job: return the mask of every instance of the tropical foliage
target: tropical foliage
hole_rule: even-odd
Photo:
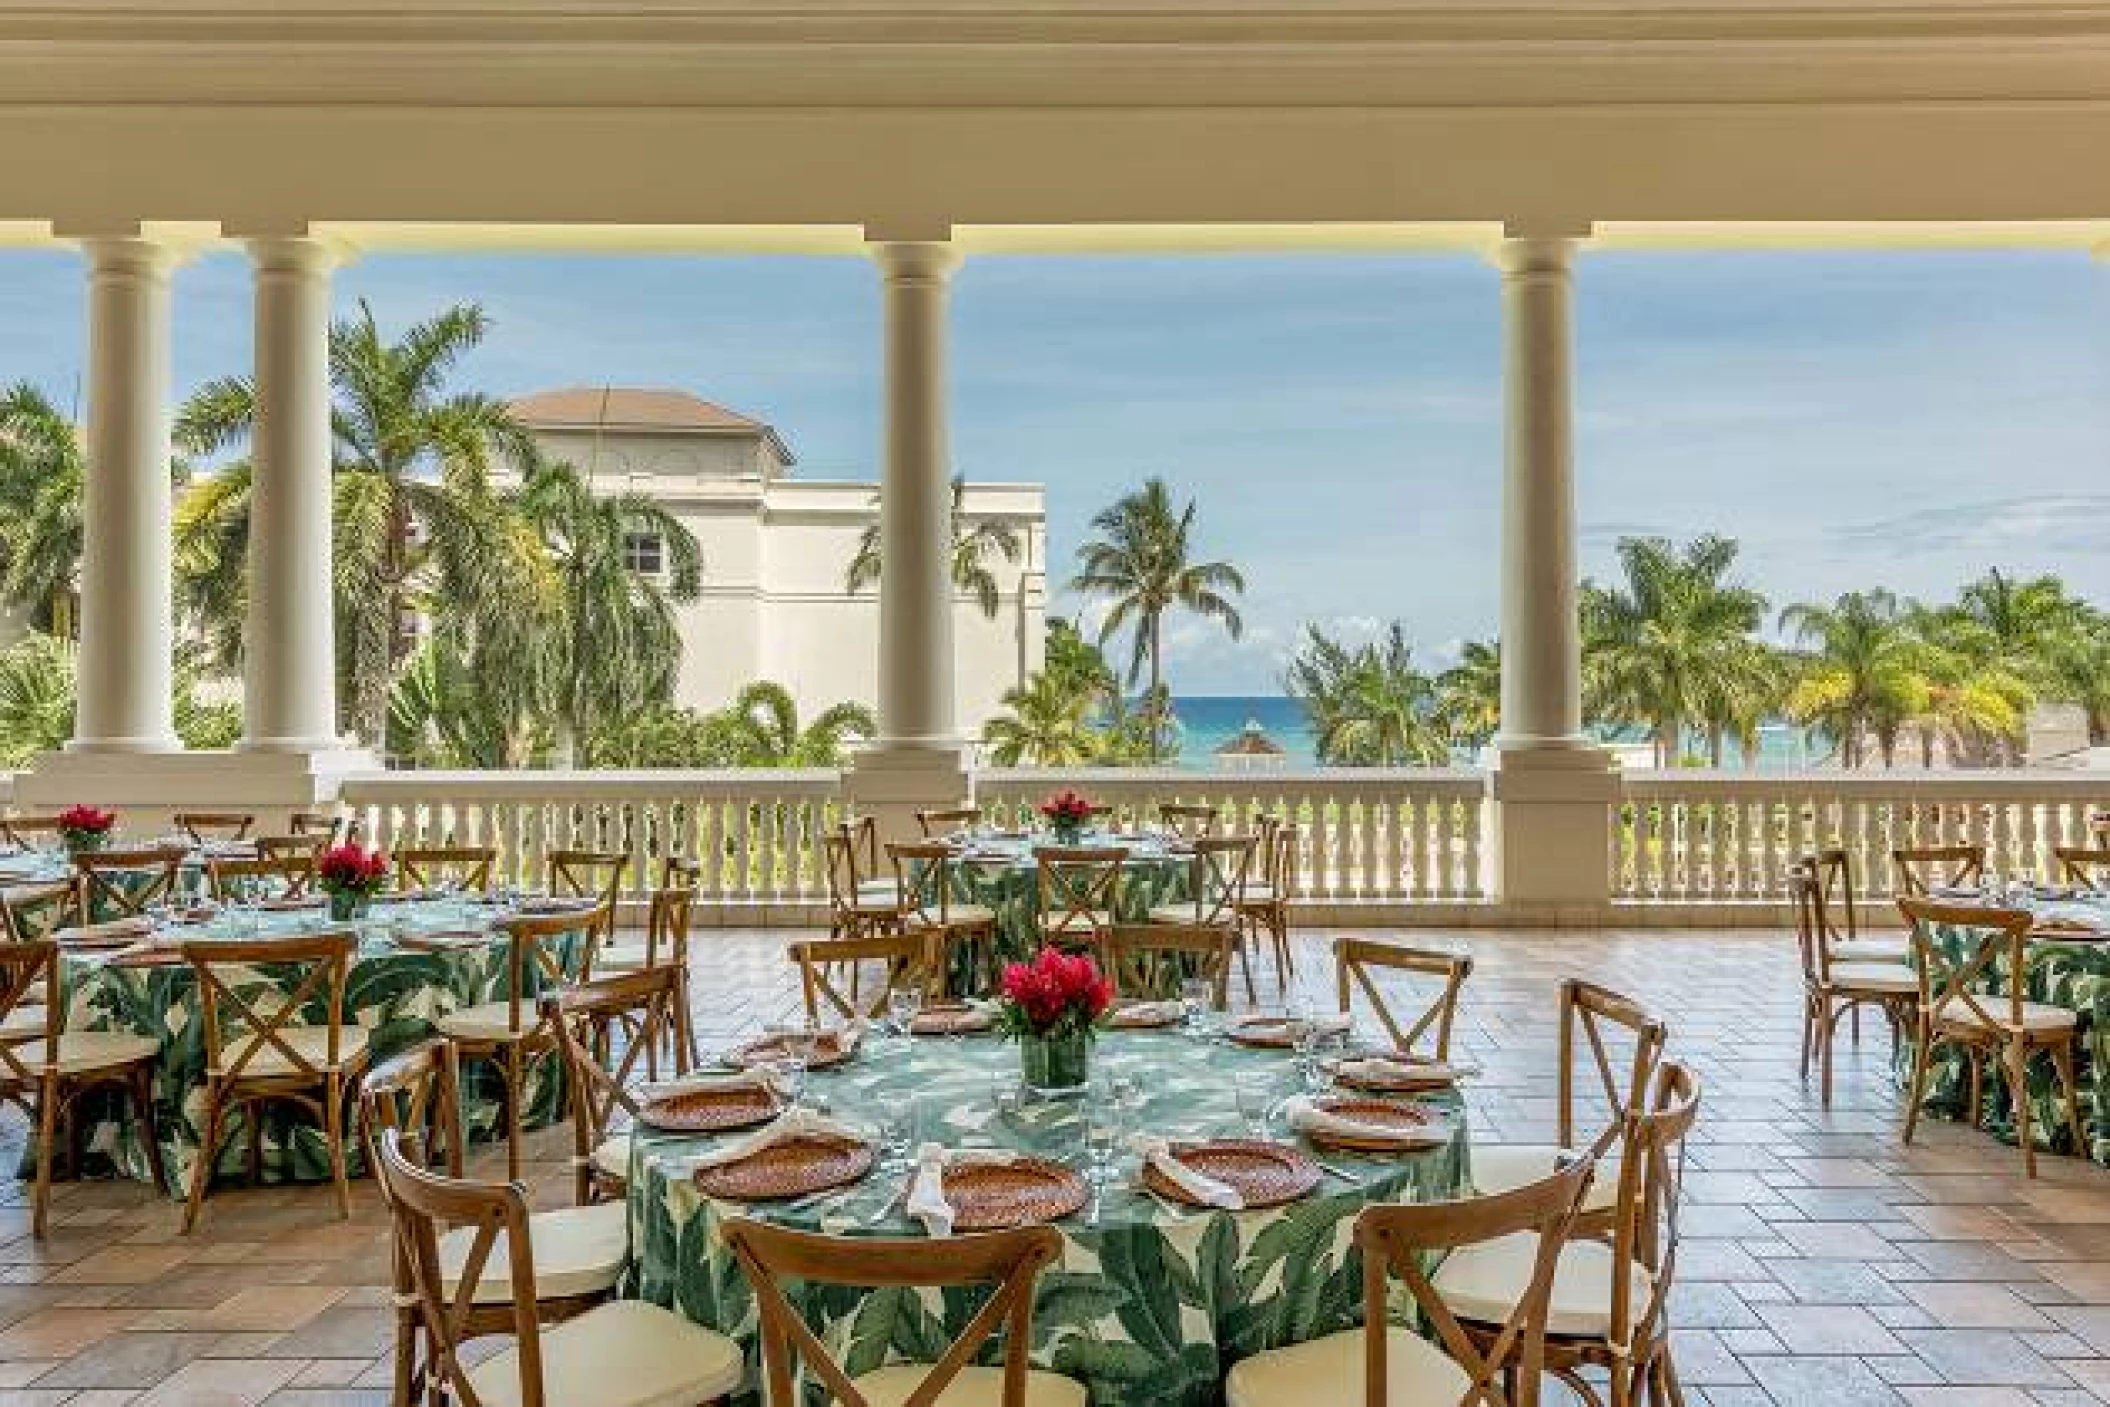
[[[994,621],[1000,613],[1002,586],[990,564],[995,560],[1014,565],[1024,553],[1024,537],[1015,524],[997,519],[969,519],[964,512],[965,482],[957,476],[952,483],[952,539],[950,574],[955,589],[974,597],[983,616]],[[876,587],[882,572],[881,527],[876,521],[862,530],[857,548],[845,572],[845,589],[853,594]]]
[[[1437,682],[1415,666],[1403,626],[1395,621],[1379,639],[1353,648],[1311,625],[1285,676],[1288,694],[1300,701],[1311,719],[1320,761],[1333,765],[1376,766],[1439,765],[1449,760],[1452,739],[1440,720]]]

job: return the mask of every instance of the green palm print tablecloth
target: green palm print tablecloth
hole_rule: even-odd
[[[1448,1144],[1403,1156],[1369,1157],[1330,1151],[1318,1156],[1349,1176],[1326,1175],[1312,1196],[1282,1208],[1239,1213],[1178,1211],[1133,1187],[1137,1158],[1124,1151],[1095,1226],[1084,1212],[1060,1222],[1064,1255],[1039,1281],[1033,1318],[1033,1362],[1084,1382],[1095,1404],[1204,1404],[1218,1402],[1222,1375],[1240,1357],[1360,1324],[1360,1267],[1351,1239],[1356,1214],[1371,1201],[1457,1197],[1469,1179],[1463,1115],[1455,1096],[1444,1097],[1456,1124]],[[719,1234],[724,1219],[746,1213],[803,1229],[864,1236],[922,1236],[920,1226],[895,1209],[872,1220],[901,1190],[898,1175],[876,1173],[839,1200],[745,1207],[706,1199],[693,1185],[690,1160],[709,1141],[639,1129],[633,1138],[629,1201],[635,1259],[628,1291],[737,1338],[749,1352],[748,1402],[754,1401],[758,1330],[751,1290]],[[994,1090],[1015,1085],[1019,1051],[991,1036],[960,1040],[874,1041],[850,1064],[811,1077],[808,1095],[841,1119],[868,1123],[888,1110],[915,1110],[918,1141],[1016,1148],[1083,1164],[1080,1104],[1046,1102],[999,1115]],[[1292,1058],[1168,1032],[1115,1032],[1102,1036],[1093,1054],[1094,1073],[1133,1075],[1140,1091],[1133,1126],[1167,1137],[1243,1135],[1234,1096],[1234,1075],[1259,1071],[1279,1097],[1299,1088]],[[794,1286],[795,1302],[853,1376],[891,1362],[934,1362],[981,1301],[976,1293]]]
[[[505,911],[482,903],[434,900],[377,905],[367,923],[346,984],[348,1013],[369,1032],[369,1063],[376,1063],[432,1034],[436,1018],[454,1010],[507,997],[510,984],[509,946],[495,935],[482,945],[435,952],[398,948],[390,932],[488,930]],[[69,1030],[127,1030],[161,1042],[155,1077],[157,1129],[174,1194],[187,1187],[202,1135],[205,1054],[195,975],[188,966],[123,967],[97,955],[67,955],[60,968]],[[294,1106],[274,1102],[263,1116],[263,1177],[268,1181],[328,1180],[329,1168],[322,1132]],[[120,1095],[92,1096],[83,1104],[86,1148],[127,1177],[149,1179],[141,1130]],[[500,1126],[502,1087],[489,1067],[473,1061],[463,1067],[463,1119],[470,1138],[488,1137]],[[563,1084],[554,1058],[535,1064],[523,1110],[525,1124],[535,1128],[565,1116]],[[260,917],[257,937],[326,926],[321,912]],[[218,1173],[231,1179],[247,1175],[246,1133],[238,1126],[222,1152]],[[249,982],[290,993],[299,983],[299,970],[265,964],[250,970]],[[184,930],[186,937],[235,936],[227,919]],[[576,939],[565,960],[574,963],[584,944]],[[356,1169],[362,1152],[355,1144],[349,1151]],[[319,1005],[303,1019],[323,1020]]]
[[[956,897],[993,909],[998,917],[995,950],[986,963],[977,964],[978,954],[961,948],[954,951],[949,991],[982,996],[994,992],[1001,964],[1030,958],[1039,946],[1040,903],[1033,839],[1014,837],[972,837],[964,840],[963,853],[954,870]],[[1150,836],[1087,835],[1079,844],[1086,847],[1117,847],[1130,851],[1119,888],[1117,917],[1124,922],[1143,922],[1152,907],[1192,898],[1192,855],[1171,852],[1162,838]]]
[[[2081,1119],[2090,1159],[2110,1166],[2110,940],[2075,940],[2032,940],[2027,948],[2024,997],[2029,1000],[2061,1006],[2082,1013],[2077,1079]],[[2056,1073],[2045,1055],[2033,1057],[2026,1079],[2034,1144],[2040,1149],[2073,1152]],[[1965,1116],[1968,1084],[1965,1059],[1952,1047],[1943,1047],[1932,1062],[1924,1111],[1952,1119]],[[2008,1084],[1994,1065],[1982,1083],[1985,1126],[2006,1142],[2015,1142],[2014,1111]],[[1974,940],[1967,930],[1935,925],[1932,939],[1950,962],[1960,960]],[[2005,993],[2007,976],[2004,964],[1985,989]],[[2096,906],[2105,929],[2110,929],[2110,900]],[[1901,1052],[1901,1069],[1909,1072],[1910,1050]]]

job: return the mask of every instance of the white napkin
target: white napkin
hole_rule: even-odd
[[[1161,1000],[1130,1003],[1118,1008],[1115,1013],[1116,1018],[1143,1022],[1181,1019],[1184,1015],[1184,1006],[1179,1000]]]
[[[1367,1055],[1342,1061],[1338,1069],[1342,1076],[1379,1082],[1405,1079],[1434,1081],[1455,1079],[1476,1072],[1475,1068],[1444,1061]]]
[[[1236,1189],[1189,1166],[1172,1156],[1170,1141],[1151,1135],[1138,1135],[1131,1140],[1131,1146],[1149,1164],[1199,1203],[1229,1210],[1243,1209],[1243,1199]]]
[[[785,1082],[778,1073],[765,1067],[756,1067],[728,1075],[694,1075],[677,1079],[644,1084],[638,1087],[637,1094],[645,1100],[668,1098],[699,1090],[720,1090],[750,1088],[761,1088],[777,1095],[785,1094]]]
[[[834,1138],[861,1143],[868,1141],[863,1131],[804,1108],[789,1111],[758,1131],[710,1150],[690,1160],[694,1168],[714,1167],[736,1162],[781,1143],[804,1137]]]
[[[1368,1122],[1322,1109],[1310,1097],[1301,1095],[1287,1099],[1282,1107],[1286,1122],[1299,1132],[1389,1142],[1405,1147],[1441,1142],[1448,1136],[1446,1125],[1435,1121],[1411,1128]]]
[[[949,1150],[938,1144],[926,1143],[918,1148],[915,1171],[906,1201],[907,1214],[921,1222],[930,1236],[941,1239],[952,1234],[955,1212],[944,1196],[944,1174],[948,1167],[984,1165],[1005,1166],[1015,1161],[1019,1155],[1006,1149],[965,1149]]]

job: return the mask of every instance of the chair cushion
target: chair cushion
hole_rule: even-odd
[[[281,1029],[277,1034],[310,1065],[320,1069],[326,1068],[328,1051],[328,1028],[324,1026],[298,1026]],[[266,1044],[241,1068],[242,1077],[287,1075],[297,1073],[297,1067],[277,1045]],[[369,1033],[358,1025],[347,1023],[340,1030],[338,1050],[338,1068],[343,1069],[356,1063],[368,1051]],[[216,1067],[223,1071],[228,1070],[249,1040],[245,1038],[222,1047]]]
[[[1949,998],[1937,1005],[1936,1016],[1939,1021],[1984,1028],[2017,1029],[2011,1018],[2011,1008],[2007,997],[1981,996],[1975,1000],[1987,1015],[1983,1017],[1960,998]],[[2074,1027],[2078,1022],[2078,1015],[2074,1010],[2055,1005],[2024,1001],[2020,1030],[2046,1031]]]
[[[859,899],[886,902],[897,902],[901,893],[898,881],[891,879],[875,879],[859,882],[855,890]]]
[[[1918,992],[1918,978],[1913,969],[1900,963],[1875,961],[1841,962],[1834,960],[1829,967],[1831,985],[1835,989],[1909,994]]]
[[[1538,1245],[1537,1233],[1521,1232],[1460,1248],[1444,1261],[1432,1285],[1460,1319],[1495,1324],[1507,1321],[1519,1298],[1529,1287]],[[1610,1332],[1610,1288],[1614,1259],[1611,1247],[1600,1241],[1578,1240],[1564,1243],[1557,1268],[1547,1323],[1548,1333],[1579,1337],[1603,1337]],[[1652,1278],[1638,1264],[1628,1264],[1630,1315],[1638,1316],[1647,1307]]]
[[[538,1030],[539,1018],[532,1002],[523,1001],[520,1007],[521,1028],[511,1027],[511,1007],[509,1002],[501,1000],[461,1009],[438,1017],[433,1024],[442,1035],[459,1040],[506,1042],[524,1039]]]
[[[1243,888],[1239,904],[1246,906],[1256,906],[1272,904],[1277,900],[1275,886],[1264,883],[1247,883]]]
[[[641,1301],[612,1301],[540,1332],[544,1401],[566,1407],[691,1407],[735,1391],[742,1379],[742,1351],[732,1340],[657,1306]],[[491,1407],[513,1407],[523,1401],[517,1349],[509,1347],[476,1366],[466,1375],[477,1396]]]
[[[598,972],[633,971],[647,967],[648,947],[643,941],[622,943],[595,948],[592,967]],[[656,956],[661,966],[670,966],[675,947],[670,940],[658,945]]]
[[[1147,922],[1154,924],[1183,926],[1191,928],[1199,924],[1206,927],[1225,929],[1236,926],[1231,909],[1225,909],[1216,922],[1210,924],[1207,904],[1199,913],[1192,902],[1158,905],[1147,911]]]
[[[1365,1402],[1365,1332],[1355,1328],[1296,1345],[1260,1352],[1235,1364],[1226,1381],[1226,1407],[1318,1407],[1322,1404],[1359,1407]],[[1387,1329],[1386,1400],[1390,1407],[1448,1407],[1463,1400],[1471,1384],[1467,1372],[1434,1344],[1399,1326]]]
[[[1554,1175],[1560,1159],[1575,1157],[1574,1151],[1553,1145],[1473,1145],[1469,1151],[1470,1178],[1475,1191],[1484,1195],[1515,1190]],[[1611,1210],[1617,1203],[1621,1161],[1614,1157],[1600,1160],[1581,1209],[1586,1213]]]
[[[1829,951],[1834,966],[1842,962],[1876,962],[1901,963],[1910,961],[1911,946],[1909,937],[1901,935],[1867,936],[1831,944]]]
[[[996,922],[997,915],[992,908],[974,903],[953,903],[945,913],[949,925],[956,928],[963,927],[990,926]],[[935,923],[926,925],[917,921],[917,916],[912,912],[909,916],[912,928],[936,927]]]
[[[628,1216],[625,1202],[611,1202],[533,1213],[528,1220],[537,1298],[561,1298],[597,1294],[610,1290],[619,1279],[628,1255]],[[480,1304],[506,1303],[511,1301],[510,1261],[505,1237],[499,1237],[479,1274],[474,1301]],[[453,1296],[476,1233],[474,1227],[461,1227],[444,1235],[437,1244],[445,1293]]]
[[[1002,1407],[1003,1369],[991,1366],[971,1366],[963,1369],[935,1400],[935,1407]],[[896,1407],[906,1402],[928,1373],[928,1367],[896,1364],[853,1379],[855,1385],[874,1407]],[[1087,1400],[1085,1388],[1073,1380],[1047,1371],[1028,1371],[1024,1399],[1025,1407],[1083,1407]]]
[[[138,1061],[156,1059],[160,1049],[158,1041],[127,1032],[107,1031],[82,1031],[61,1033],[54,1070],[61,1074],[77,1074],[125,1066]],[[43,1047],[37,1044],[17,1051],[17,1057],[32,1069],[43,1068]]]
[[[1094,909],[1087,911],[1078,911],[1062,913],[1045,913],[1039,916],[1039,926],[1045,932],[1069,932],[1081,934],[1109,930],[1114,926],[1115,918],[1111,911]]]
[[[39,1037],[44,1034],[47,1020],[47,1008],[41,1005],[17,1005],[0,1020],[0,1041],[11,1042]]]
[[[589,1160],[596,1171],[619,1182],[627,1182],[631,1147],[631,1137],[628,1131],[607,1137],[594,1149]]]

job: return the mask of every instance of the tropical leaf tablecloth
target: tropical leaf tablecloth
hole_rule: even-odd
[[[958,897],[993,909],[997,916],[996,944],[982,970],[975,970],[980,954],[961,948],[954,951],[949,991],[983,996],[994,991],[1001,963],[1029,958],[1038,949],[1040,907],[1034,841],[1006,837],[969,839],[954,871]],[[1157,837],[1096,835],[1079,842],[1088,847],[1115,847],[1129,850],[1118,894],[1117,918],[1125,922],[1142,922],[1153,907],[1191,898],[1193,858],[1167,849],[1165,840]]]
[[[486,944],[442,951],[413,951],[394,944],[392,931],[490,930],[501,912],[492,906],[456,900],[377,905],[351,969],[347,991],[348,1014],[369,1032],[370,1061],[376,1063],[432,1034],[439,1015],[509,995],[509,948],[495,935]],[[69,1030],[121,1030],[151,1037],[162,1044],[155,1071],[156,1125],[174,1194],[187,1187],[202,1135],[205,1054],[195,975],[187,965],[126,967],[94,955],[67,955],[60,968]],[[263,1119],[263,1176],[268,1182],[329,1179],[326,1145],[318,1128],[290,1104],[269,1105]],[[87,1151],[129,1178],[150,1179],[141,1131],[127,1104],[113,1095],[90,1098],[83,1107]],[[489,1137],[500,1124],[500,1087],[491,1071],[473,1062],[462,1071],[464,1128],[471,1138]],[[535,1128],[565,1116],[563,1084],[554,1059],[536,1063],[523,1111],[526,1125]],[[258,936],[326,926],[320,914],[260,918]],[[246,1175],[246,1134],[238,1127],[220,1156],[219,1175]],[[265,964],[248,973],[248,979],[290,993],[299,983],[298,971]],[[233,936],[224,922],[185,930],[190,937]],[[355,1143],[349,1151],[356,1169],[362,1153]],[[319,1008],[305,1019],[323,1020]]]
[[[1235,1213],[1177,1210],[1134,1188],[1135,1156],[1124,1154],[1096,1225],[1084,1213],[1061,1221],[1063,1256],[1039,1281],[1033,1320],[1033,1361],[1085,1383],[1095,1404],[1205,1404],[1220,1401],[1220,1380],[1233,1362],[1262,1349],[1306,1340],[1361,1323],[1360,1262],[1351,1241],[1356,1214],[1369,1202],[1457,1197],[1468,1181],[1462,1110],[1447,1144],[1403,1156],[1321,1155],[1349,1177],[1328,1174],[1310,1198],[1279,1209]],[[755,1402],[758,1328],[753,1293],[720,1236],[725,1219],[747,1213],[806,1230],[865,1236],[921,1236],[920,1227],[892,1208],[901,1178],[877,1173],[836,1201],[746,1206],[714,1202],[695,1189],[691,1160],[707,1141],[638,1130],[631,1156],[632,1293],[735,1337],[749,1352],[748,1402]],[[923,1141],[1025,1150],[1082,1164],[1080,1104],[1030,1104],[999,1114],[995,1094],[1015,1084],[1019,1052],[992,1037],[961,1040],[874,1041],[853,1063],[812,1077],[808,1095],[845,1120],[866,1120],[887,1109],[913,1109]],[[1138,1090],[1134,1126],[1167,1137],[1241,1135],[1233,1076],[1257,1070],[1280,1096],[1295,1092],[1298,1076],[1291,1058],[1164,1031],[1102,1036],[1093,1056],[1095,1074],[1133,1076]],[[982,1301],[973,1293],[796,1286],[793,1299],[853,1376],[892,1362],[934,1362]]]
[[[2077,1076],[2081,1119],[2090,1159],[2110,1166],[2110,939],[2032,940],[2027,948],[2024,998],[2076,1010],[2083,1015]],[[2027,1076],[2033,1142],[2039,1149],[2071,1152],[2064,1103],[2050,1060],[2040,1054],[2031,1061]],[[1940,1117],[1961,1118],[1966,1112],[1968,1084],[1965,1058],[1952,1046],[1937,1049],[1922,1109]],[[1982,1082],[1983,1124],[2005,1142],[2015,1142],[2014,1111],[2006,1080],[1995,1066]],[[1960,960],[1974,940],[1968,930],[1936,925],[1932,937],[1949,962]],[[2006,992],[2005,963],[1986,988]],[[1910,1071],[1910,1049],[1901,1051],[1901,1070]],[[2106,927],[2110,927],[2110,905],[2103,914]]]

